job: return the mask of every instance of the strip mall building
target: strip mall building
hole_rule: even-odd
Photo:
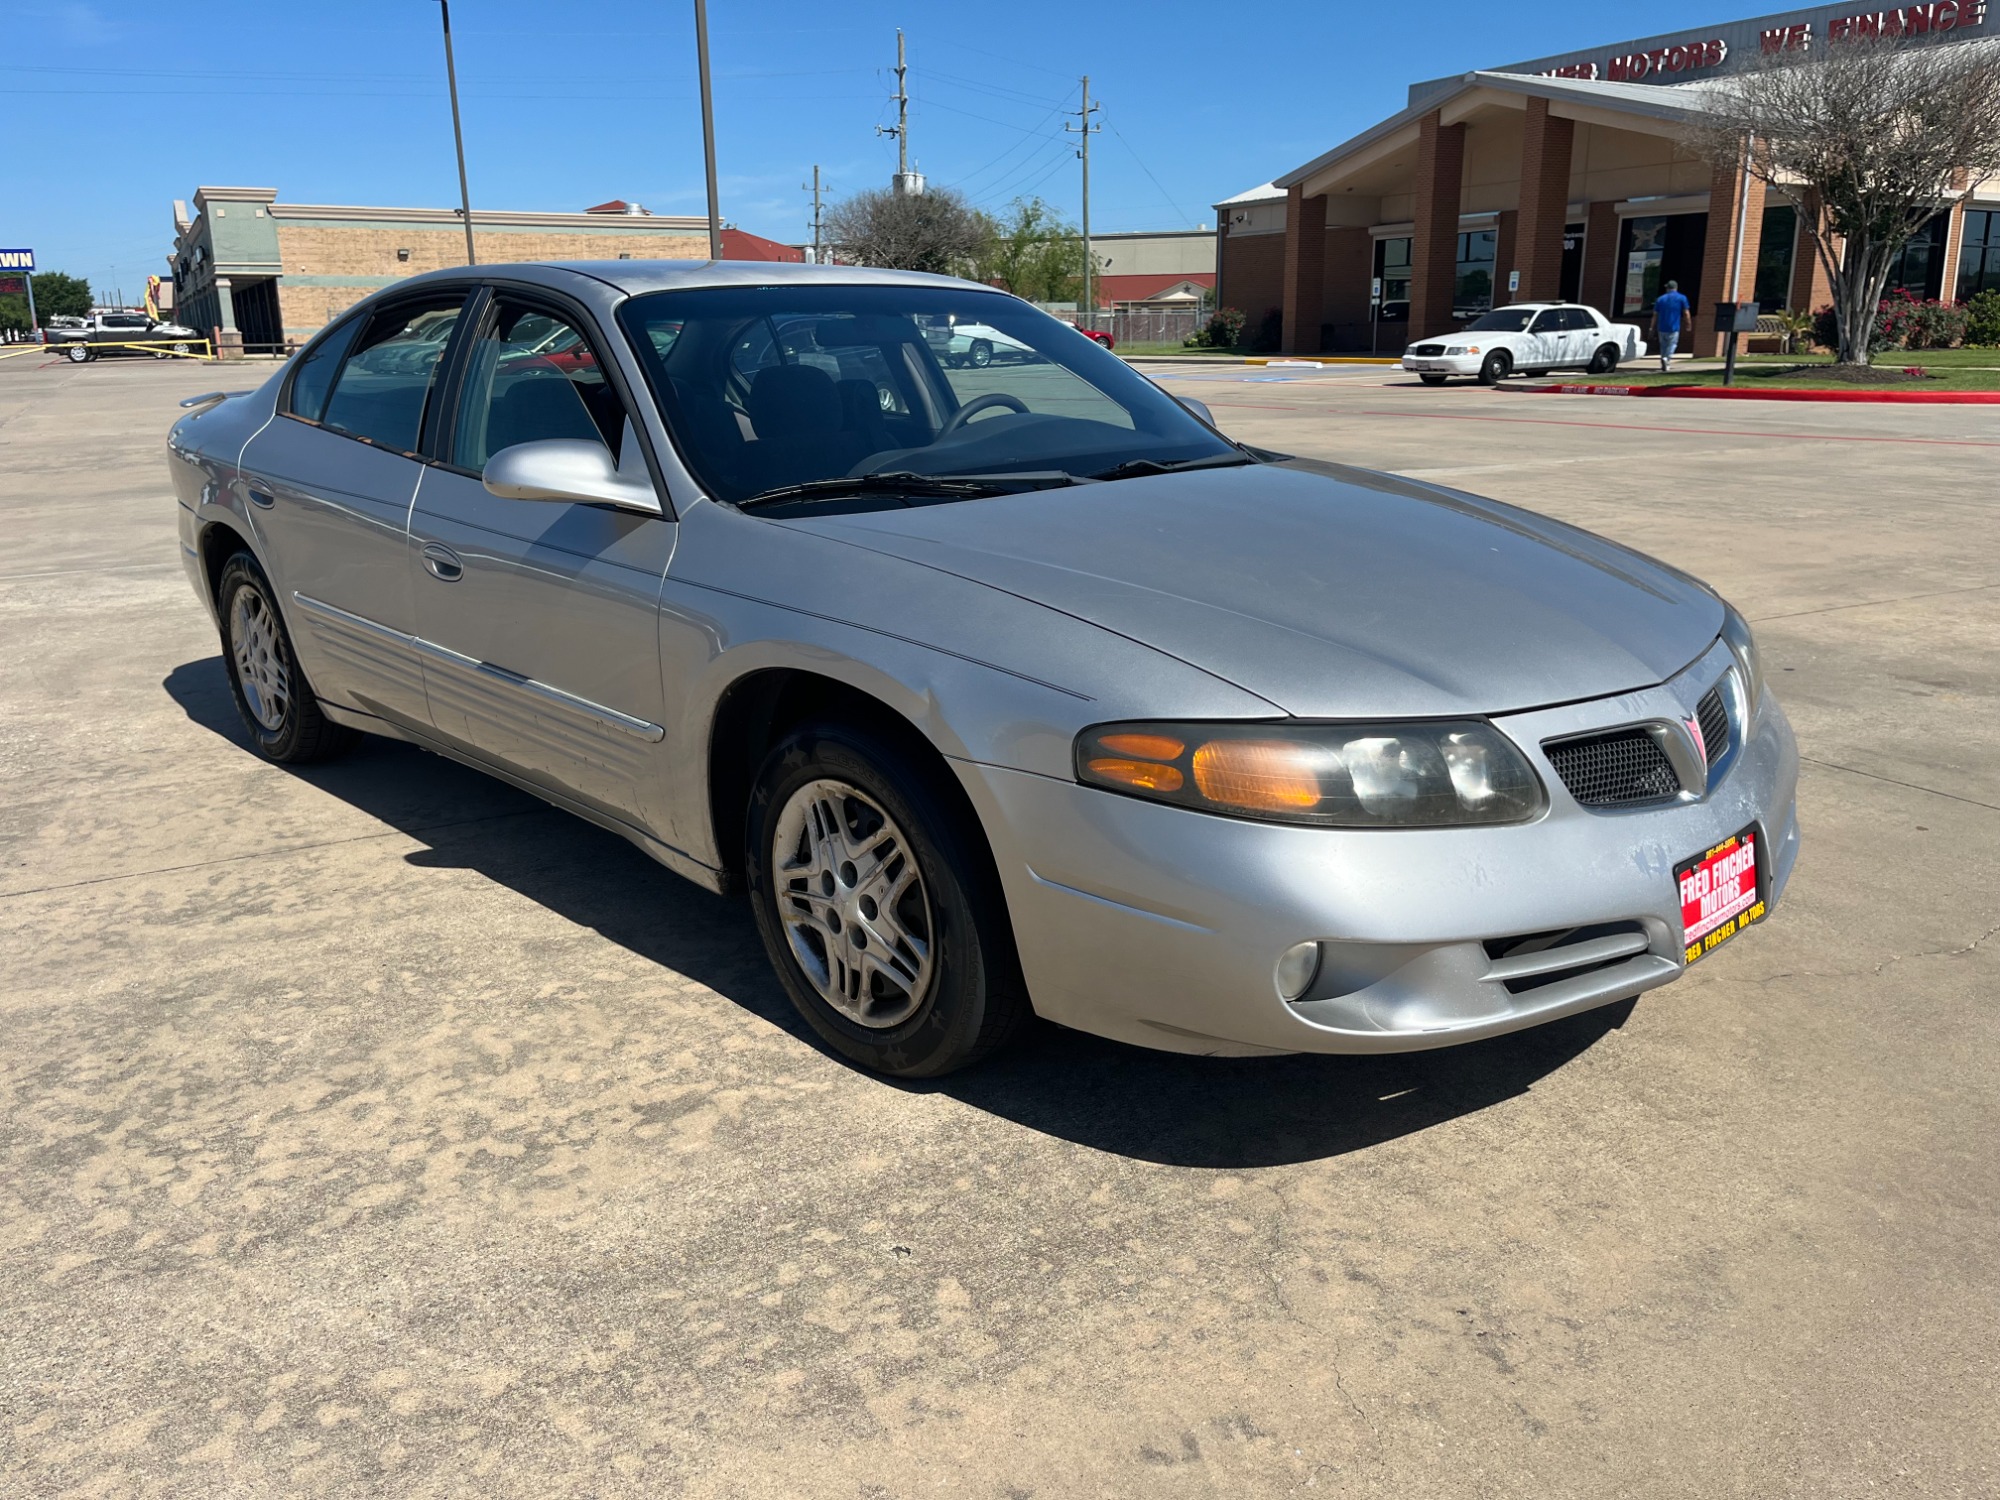
[[[1707,304],[1755,299],[1765,311],[1821,308],[1830,290],[1793,205],[1732,168],[1712,168],[1679,144],[1684,125],[1700,109],[1705,83],[1772,51],[1815,51],[1860,34],[1930,34],[1943,41],[1975,41],[2000,36],[1983,0],[1950,0],[1863,11],[1850,2],[1646,38],[1415,84],[1405,110],[1263,186],[1218,203],[1220,302],[1245,311],[1252,330],[1275,311],[1285,351],[1400,351],[1410,339],[1448,332],[1498,302],[1563,298],[1596,306],[1616,320],[1645,322],[1664,282],[1675,279],[1699,310],[1693,352],[1720,352]],[[1954,196],[1902,254],[1889,283],[1921,296],[1961,299],[2000,283],[2000,182]]]

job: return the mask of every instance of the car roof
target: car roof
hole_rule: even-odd
[[[397,283],[399,288],[417,286],[432,280],[501,279],[561,286],[568,276],[584,276],[632,294],[671,289],[784,285],[899,285],[974,290],[1007,296],[993,287],[953,277],[920,272],[849,266],[804,264],[793,262],[662,260],[554,261],[484,264],[425,273]]]

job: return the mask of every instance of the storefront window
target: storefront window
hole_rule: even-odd
[[[1899,290],[1919,298],[1938,298],[1941,292],[1944,254],[1949,215],[1948,210],[1935,216],[1907,242],[1892,263],[1884,289],[1885,295],[1892,295]]]
[[[1761,312],[1775,312],[1788,308],[1797,239],[1797,210],[1791,205],[1775,205],[1764,208],[1761,222],[1760,243],[1756,267],[1754,295]]]
[[[1638,314],[1649,310],[1661,291],[1663,279],[1661,269],[1664,261],[1667,219],[1663,217],[1630,218],[1626,222],[1627,244],[1619,290],[1619,311],[1623,314]]]
[[[1970,210],[1965,216],[1956,295],[1963,302],[1985,290],[2000,290],[2000,210]]]
[[[1491,230],[1461,233],[1458,237],[1453,317],[1460,320],[1470,319],[1490,309],[1493,304],[1494,268],[1496,257],[1496,234]]]

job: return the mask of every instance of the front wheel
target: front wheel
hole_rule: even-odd
[[[259,754],[277,763],[298,764],[327,759],[347,749],[355,739],[354,732],[327,720],[297,662],[287,628],[277,609],[269,582],[248,552],[234,555],[224,566],[217,595],[224,660],[236,706]]]
[[[1588,374],[1603,375],[1616,371],[1620,362],[1620,353],[1618,347],[1608,343],[1599,347],[1593,355],[1587,367]]]
[[[1478,376],[1479,382],[1490,387],[1496,385],[1511,372],[1511,357],[1503,350],[1496,350],[1486,356],[1479,370]]]
[[[815,1032],[840,1054],[873,1070],[904,1077],[935,1077],[975,1062],[1009,1038],[1028,1013],[1003,900],[981,835],[964,810],[954,807],[939,773],[885,738],[839,723],[818,723],[793,731],[771,752],[757,778],[747,818],[745,860],[759,933],[791,1001]]]
[[[1420,379],[1426,386],[1441,386],[1445,384],[1447,378],[1444,374],[1426,373],[1420,373]]]

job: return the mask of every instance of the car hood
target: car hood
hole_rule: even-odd
[[[1163,651],[1303,717],[1491,714],[1623,692],[1659,683],[1696,658],[1715,638],[1723,621],[1720,601],[1685,575],[1596,536],[1518,509],[1387,475],[1294,459],[1276,464],[1172,474],[940,505],[799,519],[786,523],[1001,589]]]

